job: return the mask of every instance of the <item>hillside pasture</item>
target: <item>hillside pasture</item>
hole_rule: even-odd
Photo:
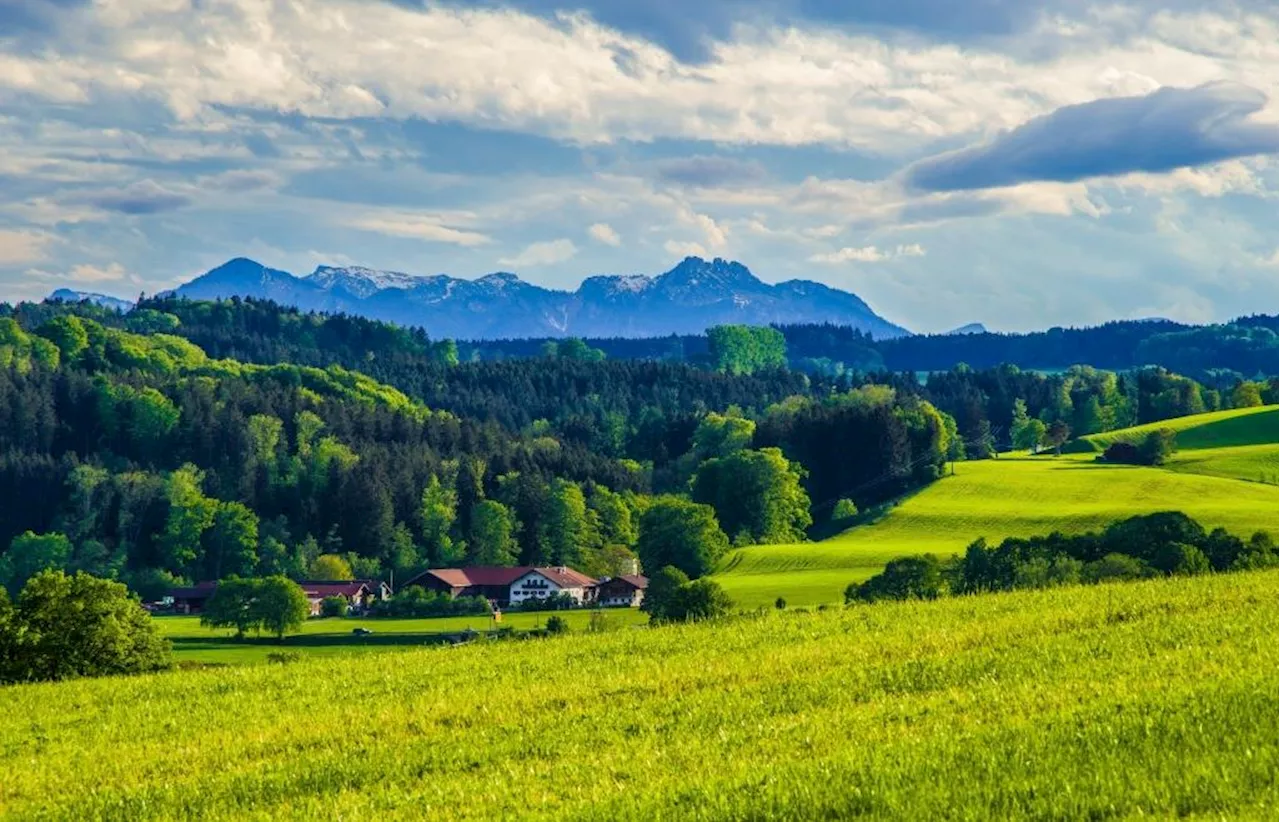
[[[1088,436],[1071,441],[1064,450],[1069,452],[1102,453],[1111,443],[1122,441],[1137,444],[1151,431],[1168,428],[1176,432],[1178,449],[1182,451],[1212,448],[1222,448],[1273,443],[1279,438],[1280,406],[1271,405],[1258,407],[1237,409],[1186,416]]]
[[[771,604],[779,595],[795,606],[840,601],[847,583],[870,577],[894,557],[931,552],[943,557],[958,553],[979,536],[995,542],[1007,537],[1026,537],[1053,532],[1076,533],[1102,528],[1114,521],[1139,514],[1171,510],[1181,510],[1208,528],[1220,526],[1243,537],[1262,529],[1276,536],[1279,505],[1274,487],[1219,477],[1144,467],[1102,465],[1083,455],[1030,457],[1005,455],[998,459],[955,463],[955,476],[947,476],[902,501],[879,518],[821,542],[747,547],[730,552],[716,577],[741,608]]]
[[[364,656],[356,666],[338,659],[0,688],[0,816],[57,820],[508,819],[557,820],[925,819],[1275,818],[1277,810],[1276,574],[1263,572],[867,606],[512,643],[499,642]]]
[[[488,615],[413,619],[329,618],[307,620],[299,632],[279,641],[272,637],[250,635],[243,639],[235,639],[233,630],[202,626],[197,616],[161,616],[154,619],[161,633],[173,643],[175,659],[181,662],[208,664],[235,664],[265,662],[271,654],[291,650],[313,655],[327,656],[398,650],[437,644],[465,631],[488,632],[504,625],[522,631],[543,628],[552,612],[503,612],[501,622],[496,623]],[[647,623],[647,615],[634,608],[602,609],[608,626],[620,628]],[[557,611],[573,631],[586,630],[592,612],[588,610]],[[360,636],[352,633],[355,628],[367,629],[371,634]]]

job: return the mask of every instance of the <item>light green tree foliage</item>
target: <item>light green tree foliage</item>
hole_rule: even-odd
[[[623,496],[602,485],[595,484],[587,498],[589,513],[594,514],[601,544],[633,546],[638,536],[632,511]]]
[[[701,419],[692,439],[694,453],[701,459],[727,456],[750,446],[756,427],[755,421],[741,417],[741,411],[732,407],[723,415],[713,412],[707,414]]]
[[[481,566],[510,566],[515,564],[518,554],[518,546],[514,537],[516,523],[513,515],[501,502],[486,499],[478,501],[472,508],[467,557],[469,564]]]
[[[430,355],[433,362],[450,367],[458,365],[459,359],[458,348],[456,342],[451,339],[444,339],[431,344]]]
[[[0,556],[0,582],[12,593],[17,594],[30,579],[45,570],[65,570],[69,565],[72,555],[72,543],[63,533],[37,534],[29,530],[12,539],[7,552]]]
[[[257,551],[259,532],[259,523],[257,515],[241,502],[218,502],[216,507],[211,525],[204,535],[204,545],[206,578],[216,580],[228,576],[243,576],[253,573],[258,563]]]
[[[591,347],[583,340],[579,338],[567,338],[558,342],[556,355],[560,358],[589,362],[599,362],[605,360],[605,354],[603,350]]]
[[[1011,431],[1012,442],[1015,448],[1025,450],[1034,450],[1039,448],[1045,440],[1047,428],[1043,421],[1028,416],[1025,401],[1019,398],[1014,400],[1014,410]]]
[[[262,629],[282,639],[285,634],[299,629],[310,614],[310,604],[301,587],[293,581],[283,576],[273,576],[259,580],[259,588],[254,610]]]
[[[787,363],[786,342],[781,332],[774,328],[739,325],[719,325],[707,330],[711,359],[715,369],[734,374],[750,374],[762,369],[785,367]]]
[[[834,506],[832,512],[832,520],[835,522],[851,519],[857,516],[859,512],[855,503],[851,500],[847,498],[842,498],[837,501]]]
[[[53,342],[61,352],[61,360],[68,363],[73,362],[89,347],[89,337],[84,324],[79,317],[72,315],[61,315],[51,319],[39,327],[36,333],[40,336]]]
[[[157,334],[168,334],[177,330],[181,325],[180,319],[172,314],[148,308],[140,308],[129,312],[126,319],[126,326],[129,331],[140,334],[152,335]]]
[[[280,444],[282,439],[283,423],[279,418],[265,414],[256,414],[249,417],[246,426],[254,459],[266,472],[270,482],[274,483],[279,474]]]
[[[44,571],[28,580],[14,607],[0,597],[0,682],[46,681],[86,676],[139,673],[171,667],[170,643],[159,635],[149,615],[121,583],[98,579],[80,572],[71,577],[60,571]]]
[[[694,501],[711,505],[722,528],[741,542],[772,544],[802,541],[811,522],[810,501],[800,482],[804,471],[799,464],[787,460],[779,448],[765,448],[758,450],[747,450],[704,462],[695,476],[691,487]]]
[[[202,551],[202,538],[206,530],[212,525],[217,508],[217,501],[205,496],[202,490],[204,474],[193,465],[188,464],[170,473],[167,485],[169,509],[164,530],[158,541],[163,568],[179,575],[187,575],[199,567]]]
[[[1263,405],[1259,384],[1248,381],[1242,381],[1231,391],[1231,407],[1238,408],[1256,407]]]
[[[539,539],[543,555],[553,564],[580,567],[583,562],[587,546],[598,540],[598,535],[591,532],[587,518],[586,502],[581,489],[577,484],[562,478],[556,478],[550,483],[547,504],[540,526]]]
[[[354,573],[349,562],[341,556],[330,553],[320,555],[313,560],[308,569],[309,578],[314,580],[331,581],[346,581],[354,579]]]
[[[729,541],[717,520],[713,507],[672,496],[656,498],[641,517],[636,551],[644,569],[659,569],[670,565],[693,577],[698,577],[712,572],[720,559],[729,550]]]
[[[457,495],[452,481],[443,484],[437,476],[432,475],[422,493],[420,508],[421,531],[429,562],[436,567],[451,564],[460,558],[455,542],[451,535],[457,513]]]

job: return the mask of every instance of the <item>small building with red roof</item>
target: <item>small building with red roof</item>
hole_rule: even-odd
[[[597,585],[596,601],[603,607],[638,607],[642,604],[648,581],[646,577],[636,574],[629,574],[613,578],[607,578],[600,581]]]

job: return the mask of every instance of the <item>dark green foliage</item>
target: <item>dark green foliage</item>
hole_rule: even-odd
[[[787,460],[778,448],[764,448],[759,450],[745,450],[703,462],[692,481],[691,494],[694,501],[711,505],[724,532],[736,535],[745,534],[751,544],[774,544],[803,541],[806,529],[812,522],[809,510],[810,501],[800,482],[803,475],[803,468],[797,463]]]
[[[310,613],[310,604],[301,587],[283,575],[263,578],[222,580],[206,603],[201,619],[202,624],[214,627],[231,627],[236,629],[238,637],[250,630],[265,631],[282,639],[285,633],[299,629]]]
[[[651,622],[655,624],[670,622],[707,620],[726,615],[732,610],[732,600],[715,581],[708,579],[691,580],[677,568],[666,566],[650,579],[641,610],[649,612]]]
[[[65,535],[59,533],[39,534],[28,531],[13,538],[8,550],[0,559],[0,583],[16,596],[32,577],[45,570],[62,570],[67,567],[72,554],[72,545]]]
[[[860,584],[854,583],[847,588],[845,594],[846,602],[861,601],[875,601],[885,599],[935,599],[947,591],[940,561],[932,553],[919,556],[899,558],[887,563],[883,571]]]
[[[1116,581],[1131,581],[1153,576],[1155,572],[1146,562],[1138,558],[1118,553],[1111,553],[1095,561],[1085,564],[1082,574],[1082,582],[1097,583]]]
[[[566,592],[556,592],[544,597],[530,597],[521,602],[517,609],[524,612],[533,612],[567,610],[583,607],[579,602]]]
[[[1163,465],[1176,450],[1176,432],[1171,429],[1163,428],[1147,434],[1138,448],[1139,457],[1143,464],[1155,466]]]
[[[545,627],[546,632],[553,635],[560,634],[565,634],[570,632],[570,627],[567,621],[562,617],[558,615],[552,615],[547,620]]]
[[[159,635],[149,615],[122,584],[79,573],[69,577],[60,571],[44,571],[29,579],[14,605],[0,591],[0,682],[58,680],[76,677],[139,673],[170,668],[170,643]]]
[[[389,600],[373,602],[371,613],[374,617],[405,618],[484,615],[490,614],[492,610],[487,600],[482,597],[462,597],[454,598],[446,594],[430,591],[418,586],[412,586],[396,593]]]
[[[778,610],[785,610],[787,606],[787,600],[783,597],[779,596],[775,601],[775,608]]]
[[[673,567],[694,578],[711,573],[719,560],[729,549],[728,539],[718,522],[711,506],[692,502],[676,497],[664,497],[657,500],[641,515],[637,551],[642,566],[646,569]]]
[[[330,596],[322,599],[320,606],[320,616],[325,617],[339,617],[346,616],[348,612],[349,604],[345,597],[339,596]]]

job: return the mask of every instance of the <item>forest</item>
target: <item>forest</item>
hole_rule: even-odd
[[[85,304],[47,303],[0,307],[0,498],[0,582],[14,589],[43,567],[120,579],[148,597],[178,582],[249,575],[386,577],[455,564],[566,564],[596,575],[619,573],[637,555],[647,567],[661,558],[697,578],[727,546],[798,541],[841,506],[875,506],[941,476],[948,461],[987,458],[1007,447],[1060,446],[1069,438],[1214,409],[1275,402],[1276,380],[1213,387],[1156,366],[1118,373],[1081,365],[1058,373],[961,366],[927,376],[881,370],[810,374],[787,366],[791,346],[785,330],[724,327],[711,331],[703,361],[615,359],[589,341],[560,340],[524,358],[468,360],[465,344],[429,339],[424,332],[352,317],[316,315],[255,301],[152,301],[124,315]]]

